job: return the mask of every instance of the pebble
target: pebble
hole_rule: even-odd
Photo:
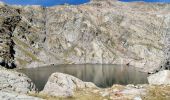
[[[104,92],[103,94],[102,92],[102,97],[105,97],[109,95],[109,93],[108,92]]]
[[[134,100],[141,100],[143,99],[139,96],[138,96],[133,99]]]

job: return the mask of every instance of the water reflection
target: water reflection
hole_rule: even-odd
[[[96,84],[98,86],[103,88],[111,86],[114,84],[120,84],[124,85],[129,84],[142,84],[147,83],[147,73],[145,73],[139,72],[139,70],[133,67],[124,66],[118,65],[93,65],[88,64],[84,65],[65,65],[49,66],[41,68],[24,69],[20,70],[19,71],[24,73],[30,77],[36,85],[39,90],[42,90],[50,75],[55,72],[60,72],[69,74],[74,76],[84,81],[88,82],[92,82]]]

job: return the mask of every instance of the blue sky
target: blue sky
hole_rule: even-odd
[[[119,0],[121,1],[130,2],[135,1],[139,1],[152,2],[163,2],[170,3],[170,0]]]
[[[13,4],[26,5],[38,5],[47,6],[51,6],[58,5],[66,3],[75,5],[85,3],[91,0],[0,0],[1,1],[2,1],[9,4]]]
[[[85,3],[91,1],[89,0],[0,0],[1,1],[2,1],[9,4],[13,4],[26,5],[36,5],[49,6],[60,5],[66,3],[75,5]],[[169,2],[170,4],[170,0],[119,0],[122,1],[128,2],[135,1],[139,1],[154,2]]]

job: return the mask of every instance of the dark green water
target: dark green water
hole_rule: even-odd
[[[55,72],[60,72],[72,75],[82,80],[87,82],[91,82],[95,83],[98,87],[104,88],[112,86],[114,84],[119,84],[123,85],[132,84],[143,84],[148,83],[147,78],[147,73],[140,72],[139,69],[133,67],[118,65],[97,65],[85,64],[83,65],[61,65],[51,66],[36,68],[27,69],[17,70],[20,72],[24,73],[30,77],[35,84],[38,89],[41,90],[43,89],[50,75]]]

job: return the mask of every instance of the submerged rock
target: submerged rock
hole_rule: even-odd
[[[74,92],[78,89],[89,88],[96,88],[96,86],[92,83],[88,82],[84,82],[77,78],[67,74],[60,73],[56,72],[58,73],[53,73],[48,80],[48,81],[45,86],[42,92],[41,90],[42,95],[43,94],[45,94],[53,96],[58,96],[65,97],[74,96]]]
[[[5,91],[10,92],[14,91],[12,92],[23,93],[27,93],[31,91],[35,91],[35,86],[33,82],[32,82],[30,78],[29,78],[25,75],[24,74],[13,71],[2,69],[0,69],[0,91]]]
[[[166,85],[170,84],[170,71],[168,70],[164,70],[162,71],[161,71],[155,74],[149,76],[148,79],[149,84],[158,85]]]

